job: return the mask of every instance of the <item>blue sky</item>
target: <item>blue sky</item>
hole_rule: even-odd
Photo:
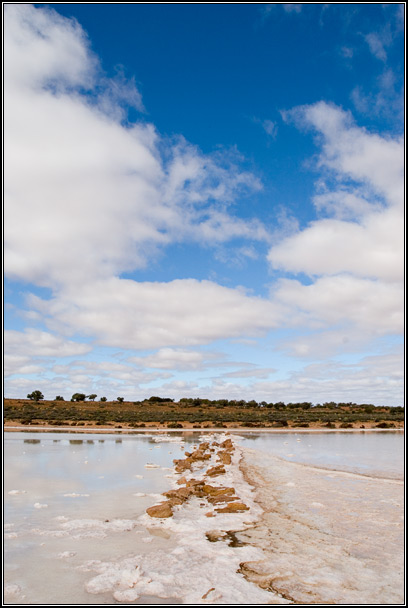
[[[61,393],[67,400],[75,391],[134,400],[152,395],[279,401],[339,401],[396,405],[403,403],[404,101],[404,4],[84,4],[5,5],[4,49],[5,186],[4,197],[4,306],[5,396],[21,397],[38,388],[50,399]]]

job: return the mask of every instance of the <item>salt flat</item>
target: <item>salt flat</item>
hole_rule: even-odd
[[[255,489],[256,500],[265,512],[254,527],[239,534],[240,539],[262,549],[265,554],[261,561],[243,563],[241,570],[250,580],[296,603],[353,604],[402,604],[404,600],[404,553],[403,514],[404,487],[402,481],[327,470],[287,461],[281,458],[246,448],[241,466],[246,478]]]

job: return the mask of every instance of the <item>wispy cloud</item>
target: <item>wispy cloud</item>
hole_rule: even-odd
[[[261,119],[253,116],[252,120],[255,124],[260,125],[262,129],[266,134],[268,136],[268,140],[272,140],[276,139],[278,131],[278,126],[276,122],[269,119]]]
[[[303,5],[300,3],[283,3],[282,6],[285,12],[290,13],[300,13],[302,10]]]
[[[382,117],[392,124],[397,130],[402,131],[404,118],[404,85],[403,81],[399,82],[393,70],[386,68],[379,76],[369,92],[365,92],[361,86],[357,85],[351,92],[351,99],[354,104],[357,111],[366,116]]]
[[[261,124],[264,130],[270,137],[275,138],[277,133],[277,127],[276,123],[268,119],[264,119]]]
[[[365,38],[371,52],[376,58],[384,62],[387,60],[386,46],[389,44],[389,38],[376,32],[373,32],[366,35]]]
[[[292,13],[297,14],[301,13],[303,6],[301,3],[267,3],[261,6],[261,11],[262,19],[265,21],[273,12],[273,11],[281,8],[286,13]]]

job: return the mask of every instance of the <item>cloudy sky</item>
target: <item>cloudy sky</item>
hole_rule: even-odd
[[[4,149],[4,306],[5,396],[21,397],[38,388],[48,399],[80,392],[136,400],[153,395],[279,401],[340,401],[394,405],[403,404],[404,157],[403,152],[404,4],[109,4],[4,4]]]

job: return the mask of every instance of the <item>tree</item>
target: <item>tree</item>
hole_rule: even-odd
[[[123,397],[117,397],[117,401],[120,403],[123,403],[124,399]]]
[[[170,402],[174,402],[174,399],[165,397],[151,396],[147,401],[155,403],[161,403]]]
[[[64,397],[59,395],[58,394],[55,398],[55,401],[64,401]]]
[[[27,398],[36,402],[37,402],[44,399],[44,396],[40,390],[36,390],[32,392],[33,393],[27,395]]]
[[[86,395],[81,393],[76,393],[72,395],[71,400],[71,401],[75,401],[77,402],[81,401],[85,401],[86,397]]]
[[[108,399],[104,396],[103,395],[100,399],[100,402],[106,402],[107,400]]]
[[[94,401],[97,396],[96,394],[91,394],[87,396],[89,397],[88,398],[93,401]]]

